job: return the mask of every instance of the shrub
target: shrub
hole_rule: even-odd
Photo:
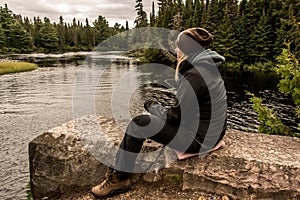
[[[276,73],[280,75],[281,79],[278,85],[278,87],[279,91],[285,94],[293,96],[293,100],[296,106],[296,114],[299,118],[300,116],[300,66],[299,62],[295,56],[290,52],[290,48],[288,43],[287,45],[288,49],[283,49],[282,54],[277,57],[278,65],[277,63]]]
[[[276,73],[280,75],[281,79],[278,85],[278,90],[283,93],[287,95],[291,95],[296,106],[295,111],[296,117],[300,118],[300,67],[299,62],[295,56],[294,56],[290,50],[290,46],[291,45],[287,44],[287,49],[283,49],[282,53],[277,57],[277,64],[275,69]],[[262,104],[262,98],[256,97],[247,91],[247,95],[251,95],[250,101],[253,103],[253,107],[255,111],[256,111],[258,115],[258,120],[262,123],[259,127],[259,131],[263,133],[272,134],[286,135],[295,136],[300,136],[292,133],[291,132],[288,127],[283,124],[280,119],[278,119],[274,110],[267,107]],[[300,124],[298,124],[298,128],[300,131]]]
[[[261,123],[261,124],[258,129],[259,132],[268,134],[277,135],[292,135],[288,127],[283,124],[281,120],[277,117],[277,113],[272,109],[262,104],[262,99],[249,92],[246,94],[251,96],[250,101],[252,104],[253,109],[257,112],[257,115],[258,119]]]

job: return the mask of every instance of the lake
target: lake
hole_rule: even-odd
[[[130,117],[144,112],[142,103],[149,98],[159,99],[165,105],[171,105],[174,90],[172,87],[174,74],[172,69],[145,65],[137,66],[132,59],[123,56],[118,52],[109,52],[93,54],[78,52],[79,53],[49,54],[10,55],[9,59],[30,61],[38,64],[40,68],[34,71],[0,76],[0,105],[1,173],[0,199],[27,199],[26,191],[29,180],[28,143],[38,135],[56,126],[86,114],[95,114],[118,118],[125,128]],[[240,72],[220,68],[221,73],[224,79],[228,97],[228,129],[256,132],[259,123],[244,91],[247,90],[263,97],[265,104],[275,108],[284,122],[295,129],[297,123],[292,119],[293,107],[289,98],[277,92],[278,77],[270,73],[260,73]],[[93,100],[91,105],[87,100]]]

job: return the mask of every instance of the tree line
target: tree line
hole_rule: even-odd
[[[300,57],[300,0],[186,0],[158,0],[158,9],[156,13],[154,2],[152,4],[152,9],[149,15],[144,11],[143,0],[136,0],[136,11],[135,28],[146,27],[161,27],[181,31],[187,28],[198,26],[205,28],[214,34],[214,42],[212,48],[225,56],[228,61],[240,62],[241,66],[245,64],[274,61],[276,57],[280,54],[286,43],[290,43],[290,48],[296,57]],[[91,50],[98,44],[109,37],[129,29],[127,22],[125,27],[117,23],[113,27],[109,27],[108,22],[105,17],[100,15],[91,25],[87,18],[85,23],[79,22],[74,18],[72,23],[66,23],[61,15],[58,23],[51,23],[47,16],[43,19],[35,16],[33,20],[26,17],[24,18],[20,15],[15,15],[6,5],[0,8],[0,50],[2,53],[9,52],[30,52],[34,51],[43,52],[57,52],[87,50]],[[154,51],[146,53],[153,58],[159,58],[162,56]]]
[[[209,30],[214,36],[213,48],[226,57],[227,61],[241,62],[241,66],[244,64],[260,63],[275,61],[276,57],[280,54],[286,43],[290,43],[290,50],[298,57],[300,57],[300,0],[200,0],[158,0],[158,11],[156,14],[154,3],[153,4],[149,19],[143,10],[143,4],[142,0],[136,0],[137,17],[135,23],[136,27],[150,26],[153,27],[162,27],[181,31],[187,28],[199,26]]]
[[[87,18],[84,24],[74,18],[72,23],[66,23],[61,15],[58,23],[51,23],[49,18],[45,17],[44,20],[37,16],[33,20],[23,16],[14,14],[8,7],[6,3],[5,6],[0,8],[0,53],[14,52],[16,53],[43,52],[47,53],[54,52],[79,51],[80,50],[86,51],[91,50],[99,43],[111,36],[124,31],[129,30],[128,22],[127,21],[125,27],[120,24],[116,23],[114,27],[110,27],[106,18],[100,15],[91,25]]]

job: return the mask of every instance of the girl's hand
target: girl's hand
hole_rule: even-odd
[[[160,104],[158,102],[151,100],[147,100],[146,102],[145,100],[144,106],[145,110],[149,112],[150,108],[155,105]]]

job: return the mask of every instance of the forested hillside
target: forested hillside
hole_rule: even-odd
[[[199,0],[158,0],[159,9],[156,15],[153,6],[149,21],[150,26],[154,26],[175,29],[179,31],[191,27],[199,26],[207,29],[214,34],[214,41],[213,48],[226,57],[227,61],[234,61],[249,64],[259,62],[274,61],[276,57],[280,54],[286,43],[290,43],[291,51],[298,57],[300,57],[300,1],[298,0]],[[142,7],[142,0],[136,0],[137,15],[136,25],[145,24],[144,15],[140,15]]]
[[[300,0],[188,0],[158,0],[158,9],[156,12],[154,2],[151,13],[145,13],[142,0],[136,0],[136,13],[135,28],[150,26],[153,27],[163,27],[180,31],[189,27],[200,26],[206,28],[215,35],[214,39],[213,48],[226,57],[227,61],[233,61],[245,64],[274,61],[276,57],[280,54],[286,43],[290,43],[291,51],[298,57],[300,57]],[[74,18],[73,23],[66,23],[62,16],[58,16],[59,23],[51,23],[48,18],[42,19],[38,16],[33,19],[24,18],[20,15],[15,15],[6,5],[0,8],[0,48],[2,53],[11,52],[29,52],[33,51],[50,52],[79,51],[77,50],[90,50],[102,41],[115,34],[129,29],[127,22],[126,27],[116,23],[114,27],[109,27],[108,22],[105,17],[100,15],[91,25],[87,19],[84,24],[78,21]]]
[[[91,25],[87,18],[85,23],[79,22],[74,18],[72,24],[64,22],[63,16],[58,16],[59,23],[51,23],[49,19],[46,16],[43,20],[38,16],[33,19],[26,17],[23,18],[21,15],[16,15],[5,5],[4,7],[0,7],[0,53],[13,52],[19,53],[20,52],[30,52],[34,51],[43,52],[63,52],[67,51],[92,50],[97,44],[111,36],[129,29],[127,22],[125,27],[117,23],[112,27],[110,27],[106,18],[100,15]]]

